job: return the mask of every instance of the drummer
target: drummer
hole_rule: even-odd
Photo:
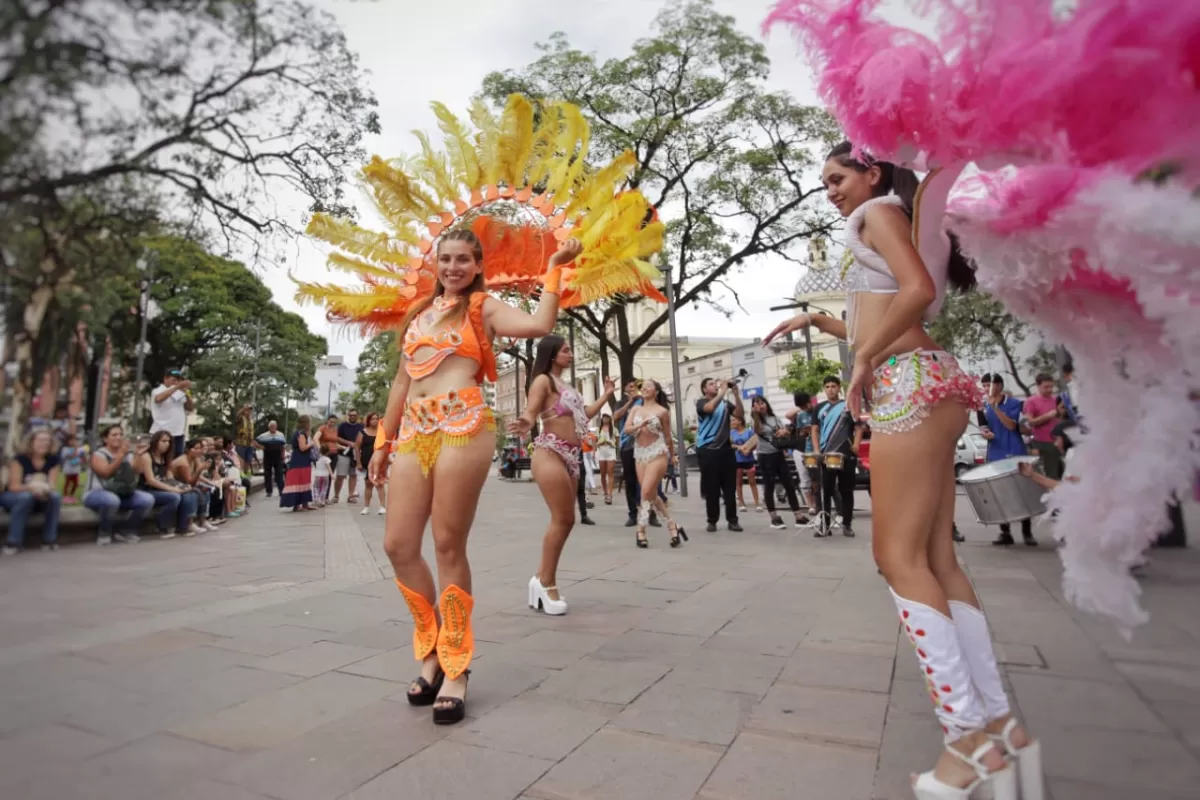
[[[833,507],[832,499],[837,497],[843,535],[849,537],[855,536],[852,526],[857,459],[852,450],[855,430],[859,423],[851,417],[846,402],[841,396],[841,381],[839,377],[832,375],[825,378],[823,386],[826,399],[815,407],[812,439],[814,451],[825,462],[824,456],[834,452],[842,455],[840,469],[828,469],[822,462],[821,485],[814,492],[820,496],[820,510],[827,513]],[[832,520],[828,520],[824,532],[819,525],[815,535],[831,535]]]
[[[1026,455],[1028,451],[1021,434],[1019,422],[1022,411],[1022,402],[1018,399],[1005,394],[1003,376],[999,373],[983,375],[982,382],[986,402],[981,413],[986,424],[981,430],[982,434],[988,441],[986,459],[988,463],[1015,456]],[[1002,523],[1000,527],[1000,534],[992,543],[997,546],[1009,546],[1015,544],[1009,523]],[[1032,518],[1021,519],[1021,529],[1024,542],[1027,546],[1038,546],[1032,531]]]

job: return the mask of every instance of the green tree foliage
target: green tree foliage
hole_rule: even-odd
[[[400,353],[395,332],[386,332],[376,336],[369,340],[360,355],[356,371],[355,390],[353,402],[363,416],[370,411],[376,411],[382,414],[385,409],[389,391],[398,369],[400,361]]]
[[[1048,358],[1036,354],[1022,363],[1017,360],[1016,348],[1035,332],[1030,326],[1009,312],[1001,302],[984,291],[949,294],[939,315],[930,326],[930,335],[945,349],[971,361],[986,361],[997,356],[1002,357],[1008,367],[1007,373],[1025,394],[1031,394],[1031,384],[1025,380],[1025,375],[1035,375]],[[1053,363],[1052,352],[1047,363]]]
[[[835,123],[819,109],[800,106],[790,96],[765,90],[769,64],[763,44],[737,30],[733,18],[716,13],[710,0],[682,0],[667,7],[654,21],[652,36],[636,42],[630,55],[603,62],[574,47],[561,32],[539,47],[542,55],[522,70],[488,74],[483,83],[484,95],[497,104],[513,91],[539,98],[563,99],[578,104],[592,123],[591,158],[601,163],[628,149],[638,157],[629,185],[645,192],[668,226],[663,261],[670,269],[679,306],[705,301],[719,308],[711,293],[729,276],[765,254],[787,255],[809,237],[829,231],[835,220],[813,202],[822,187],[805,172],[814,168],[820,151],[838,136]],[[667,320],[666,308],[639,334],[630,333],[626,312],[627,297],[570,312],[598,344],[606,376],[609,352],[616,356],[622,381],[632,378],[635,354]]]
[[[789,393],[804,392],[816,396],[822,391],[824,379],[829,376],[841,376],[843,366],[838,362],[818,355],[809,362],[802,353],[795,353],[785,369],[784,375],[780,378],[780,387]]]

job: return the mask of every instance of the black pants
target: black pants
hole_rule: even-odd
[[[844,527],[850,527],[853,515],[855,483],[857,460],[854,456],[848,454],[844,457],[842,469],[836,471],[823,466],[821,470],[822,478],[821,482],[822,510],[833,508],[836,502],[837,513],[842,517]]]
[[[1032,537],[1032,519],[1028,518],[1020,521],[1022,536],[1027,539]],[[1011,536],[1011,525],[1007,523],[1003,523],[999,527],[1001,534]]]
[[[622,474],[629,515],[630,519],[636,519],[637,513],[640,503],[640,486],[638,481],[633,448],[620,450],[620,455],[622,466]]]
[[[768,511],[774,516],[775,510],[775,488],[776,482],[782,483],[790,509],[794,512],[799,511],[800,505],[785,455],[780,452],[766,454],[758,453],[758,470],[763,475],[766,506]]]
[[[738,523],[736,500],[736,459],[733,449],[729,446],[719,449],[697,448],[700,473],[701,492],[706,504],[707,520],[709,524],[716,524],[720,517],[720,504],[724,501],[726,521],[732,526]]]
[[[285,484],[284,466],[282,460],[265,459],[263,460],[265,492],[268,497],[272,496],[273,491],[273,487],[277,487],[281,493]]]
[[[584,461],[582,451],[578,456],[578,463],[579,475],[577,479],[577,498],[580,514],[580,518],[584,519],[588,517],[585,487],[585,472]]]
[[[1033,452],[1041,458],[1041,464],[1046,477],[1056,480],[1062,480],[1065,469],[1063,455],[1053,443],[1035,441],[1030,444]]]
[[[182,456],[185,451],[185,438],[182,434],[178,436],[172,436],[173,447],[173,451],[176,457]]]

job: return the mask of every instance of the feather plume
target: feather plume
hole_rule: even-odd
[[[440,207],[417,182],[376,155],[363,170],[364,177],[373,190],[377,204],[382,212],[397,226],[410,219],[419,220],[427,219],[437,214]]]
[[[482,177],[484,185],[495,185],[498,181],[501,168],[500,149],[501,132],[499,124],[481,99],[477,98],[472,101],[470,109],[470,118],[479,131],[476,136],[477,158],[482,170]]]
[[[482,184],[482,173],[477,152],[470,136],[460,120],[441,102],[433,102],[432,108],[438,120],[438,125],[444,136],[451,164],[459,181],[469,190],[477,188]]]
[[[520,187],[525,185],[525,173],[532,154],[534,112],[533,107],[529,100],[522,96],[514,94],[508,98],[500,123],[499,158],[501,162],[497,179],[512,187]]]
[[[425,182],[437,193],[439,207],[451,206],[458,199],[461,192],[457,182],[448,169],[445,155],[434,150],[426,134],[420,131],[413,131],[421,146],[421,156],[413,161]]]
[[[315,213],[306,228],[307,233],[347,252],[370,259],[376,262],[401,266],[407,264],[408,256],[388,235],[366,230],[344,220],[340,220],[323,213]]]

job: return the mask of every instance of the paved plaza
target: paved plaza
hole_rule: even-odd
[[[572,609],[564,619],[535,614],[523,603],[547,514],[533,485],[491,480],[471,540],[478,644],[465,723],[441,728],[404,700],[414,670],[410,624],[381,548],[382,518],[342,504],[314,514],[282,514],[260,495],[251,514],[205,537],[104,548],[73,545],[53,554],[31,552],[0,564],[0,796],[17,800],[513,800],[639,800],[908,799],[907,773],[933,763],[941,737],[914,659],[870,556],[869,519],[859,520],[859,538],[817,541],[806,531],[770,531],[765,515],[749,513],[744,534],[704,533],[699,498],[676,502],[692,542],[672,551],[663,529],[651,529],[652,549],[637,550],[620,506],[595,508],[596,527],[577,529],[565,553],[560,583]],[[1195,550],[1157,552],[1144,572],[1144,600],[1154,619],[1128,643],[1107,623],[1088,619],[1063,605],[1057,558],[1050,547],[995,549],[960,497],[961,553],[988,610],[1013,696],[1023,716],[1044,741],[1053,800],[1163,800],[1193,797],[1200,782],[1200,557]]]

